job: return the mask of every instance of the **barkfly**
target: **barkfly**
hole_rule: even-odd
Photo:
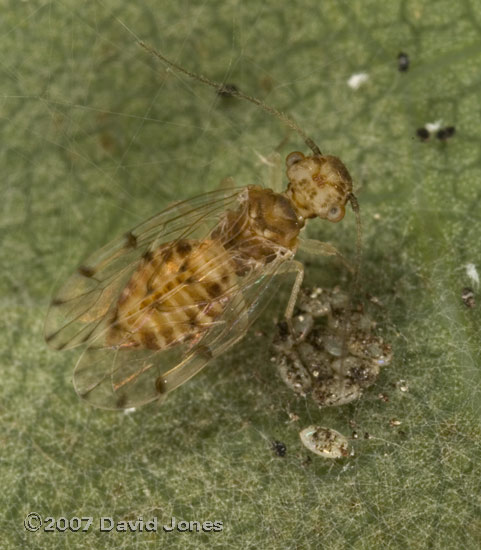
[[[84,345],[85,349],[75,368],[74,385],[78,394],[95,406],[111,409],[131,408],[159,399],[195,375],[211,360],[224,352],[241,339],[279,287],[273,280],[295,273],[295,281],[285,314],[289,323],[303,278],[303,265],[294,259],[297,250],[303,248],[313,253],[341,256],[334,247],[320,241],[302,240],[300,234],[307,220],[316,217],[338,223],[344,216],[346,203],[350,202],[358,220],[358,252],[360,239],[359,209],[349,173],[339,158],[322,154],[316,144],[287,116],[257,99],[232,88],[231,95],[247,100],[280,119],[299,134],[312,151],[310,155],[292,151],[286,158],[288,185],[284,191],[275,191],[255,185],[215,191],[172,205],[91,255],[66,282],[51,302],[46,322],[45,334],[48,344],[58,350]],[[172,68],[215,88],[219,92],[223,90],[223,85],[194,74],[176,65],[141,42],[142,47]]]

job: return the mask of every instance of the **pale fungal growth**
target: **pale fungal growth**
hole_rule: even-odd
[[[388,365],[392,358],[391,346],[375,333],[375,323],[360,308],[350,312],[348,295],[337,287],[331,290],[325,290],[318,288],[314,290],[303,289],[297,302],[298,312],[292,319],[291,329],[284,323],[280,323],[279,332],[273,343],[273,362],[277,365],[281,377],[287,385],[298,394],[304,396],[309,395],[321,407],[344,405],[357,399],[362,395],[363,391],[374,383],[382,367]]]
[[[301,431],[299,435],[302,442],[305,447],[314,453],[325,458],[337,459],[346,457],[349,454],[347,438],[335,430],[328,428],[311,425]]]
[[[440,129],[443,123],[443,120],[441,119],[438,120],[431,123],[429,122],[424,125],[426,126],[424,126],[429,133],[434,133]]]
[[[347,82],[348,86],[353,89],[356,90],[358,89],[369,80],[369,75],[366,73],[356,73],[352,75],[351,75]]]
[[[477,291],[479,287],[480,280],[478,272],[474,263],[469,263],[465,265],[466,273],[467,277],[470,279],[471,283]]]

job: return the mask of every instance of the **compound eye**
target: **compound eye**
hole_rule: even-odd
[[[345,214],[345,210],[343,206],[336,205],[332,205],[327,215],[327,219],[332,222],[336,222],[341,221]]]
[[[287,168],[289,168],[293,165],[299,162],[305,158],[304,154],[300,152],[292,152],[287,156],[286,160],[286,164]]]

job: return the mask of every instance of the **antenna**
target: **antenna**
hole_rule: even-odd
[[[315,155],[321,156],[322,154],[319,148],[311,138],[290,118],[284,113],[266,104],[262,101],[254,97],[235,89],[229,89],[229,95],[246,100],[258,106],[265,111],[279,119],[290,128],[296,132],[304,141],[308,147],[312,150]],[[226,90],[224,85],[192,72],[176,64],[165,57],[153,48],[142,41],[138,44],[148,52],[162,61],[175,70],[216,89],[219,92]]]

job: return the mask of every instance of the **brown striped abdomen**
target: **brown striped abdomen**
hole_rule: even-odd
[[[201,241],[195,240],[181,240],[161,246],[146,254],[119,297],[113,320],[107,336],[107,345],[131,348],[165,349],[181,342],[195,339],[201,336],[223,312],[225,305],[237,287],[237,280],[230,254],[217,240],[207,239]]]

